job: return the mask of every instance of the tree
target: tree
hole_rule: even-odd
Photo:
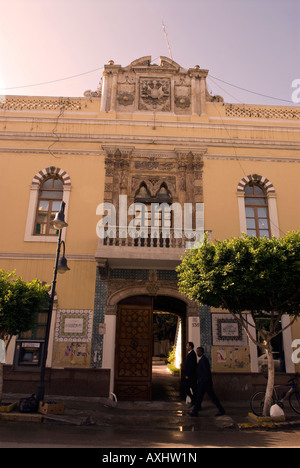
[[[48,285],[43,285],[36,279],[30,282],[26,282],[20,277],[16,278],[14,272],[9,272],[0,269],[0,336],[1,344],[5,343],[5,352],[6,352],[12,337],[22,332],[28,331],[33,326],[35,315],[38,310],[49,302]],[[1,358],[0,363],[0,402],[2,398],[3,386],[3,361]]]
[[[250,339],[267,355],[268,363],[268,379],[264,409],[264,415],[268,415],[272,399],[275,373],[271,342],[279,334],[294,323],[300,313],[300,231],[288,233],[285,237],[268,239],[245,236],[212,243],[205,238],[202,245],[188,251],[177,269],[179,280],[179,290],[188,297],[200,304],[224,309],[230,312],[242,326]],[[280,329],[279,325],[284,314],[288,314],[290,318],[289,326]]]

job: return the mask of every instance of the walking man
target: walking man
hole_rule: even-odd
[[[195,405],[193,411],[189,414],[192,416],[198,416],[198,412],[201,410],[202,400],[206,392],[210,398],[215,405],[218,409],[216,416],[221,416],[225,414],[225,411],[214,391],[210,365],[208,358],[204,355],[204,351],[203,347],[198,347],[196,351],[199,358],[197,366],[197,395]]]
[[[196,401],[197,377],[196,373],[197,367],[197,359],[196,354],[194,350],[194,346],[193,342],[187,342],[186,348],[187,350],[186,364],[185,365],[184,382],[186,395],[191,398],[192,405],[194,405]]]

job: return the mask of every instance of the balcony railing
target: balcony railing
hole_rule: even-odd
[[[189,249],[198,244],[203,238],[204,232],[209,234],[208,235],[209,240],[211,236],[211,231],[206,231],[198,232],[191,230],[186,231],[171,229],[152,229],[150,234],[148,231],[130,232],[116,227],[106,232],[106,237],[102,241],[103,246],[133,247],[138,248],[170,248]]]
[[[184,255],[185,251],[197,246],[203,238],[204,232],[186,231],[167,229],[152,230],[152,233],[144,232],[139,232],[134,234],[117,227],[107,230],[105,239],[99,239],[96,255],[96,260],[107,260],[110,265],[114,267],[137,267],[152,267],[173,268],[180,262],[180,258]],[[211,231],[205,231],[208,235],[209,240],[211,237]]]

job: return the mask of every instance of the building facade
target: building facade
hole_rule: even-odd
[[[222,97],[209,95],[206,84],[207,71],[196,66],[187,70],[168,58],[161,56],[159,65],[151,65],[151,57],[143,57],[124,67],[111,61],[105,65],[100,89],[86,92],[79,98],[8,96],[0,102],[1,215],[3,220],[1,234],[0,268],[14,270],[27,281],[36,278],[51,284],[58,235],[50,223],[64,200],[67,226],[62,232],[70,272],[58,277],[47,364],[48,393],[58,393],[108,396],[112,391],[121,399],[151,399],[151,372],[153,357],[165,356],[176,342],[183,363],[186,340],[204,346],[211,361],[216,380],[227,384],[230,392],[235,381],[239,394],[245,394],[264,368],[265,360],[227,311],[197,305],[179,293],[175,269],[186,250],[206,231],[211,240],[239,236],[243,233],[259,236],[281,236],[300,227],[300,215],[297,205],[300,195],[300,109],[295,107],[227,104]],[[5,365],[5,389],[14,391],[21,381],[24,389],[31,391],[38,377],[46,313],[41,310],[34,329],[11,341]],[[274,346],[277,371],[284,374],[298,371],[300,366],[292,361],[293,341],[300,337],[300,325],[296,322]],[[289,322],[285,316],[283,326]]]

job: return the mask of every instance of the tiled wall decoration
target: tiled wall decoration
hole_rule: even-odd
[[[177,272],[173,270],[157,270],[157,278],[158,280],[167,281],[178,281],[178,279]]]
[[[55,341],[60,342],[66,342],[71,340],[73,342],[91,342],[92,324],[92,316],[93,312],[92,310],[70,309],[58,309],[55,330]]]
[[[200,306],[199,310],[200,320],[200,345],[204,348],[205,354],[211,362],[211,354],[212,338],[211,315],[210,307],[206,306]]]
[[[104,330],[105,310],[107,289],[107,283],[101,280],[100,275],[98,269],[97,269],[95,289],[94,312],[92,335],[91,363],[92,367],[102,368],[103,344],[103,334],[100,330]]]
[[[212,316],[213,345],[216,346],[222,345],[223,346],[248,346],[248,340],[247,336],[242,327],[240,323],[234,319],[234,317],[229,314],[217,314],[213,313]]]
[[[137,280],[145,280],[145,281],[149,279],[149,270],[139,269],[112,269],[110,272],[110,279],[116,279]]]

